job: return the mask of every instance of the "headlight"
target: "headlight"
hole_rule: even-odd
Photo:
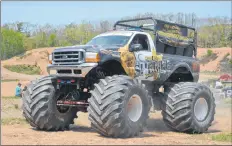
[[[49,63],[52,64],[52,54],[49,54],[48,59]]]
[[[91,63],[95,62],[99,62],[100,60],[99,54],[97,53],[86,52],[86,56],[85,61],[87,62],[91,62]]]

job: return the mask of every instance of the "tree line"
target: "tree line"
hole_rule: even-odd
[[[87,21],[83,21],[79,24],[73,23],[66,25],[60,25],[56,26],[48,24],[44,25],[33,24],[26,22],[22,22],[8,23],[1,26],[1,60],[7,59],[12,57],[23,53],[28,50],[44,47],[49,47],[68,46],[72,45],[85,44],[95,36],[99,34],[107,31],[112,30],[114,22],[105,20],[97,23],[92,23]],[[132,17],[125,17],[121,19],[129,19],[134,18],[147,17],[151,16],[158,19],[174,22],[190,26],[197,28],[198,34],[198,46],[201,47],[213,48],[214,47],[231,47],[232,38],[231,23],[231,18],[225,17],[219,17],[199,18],[193,13],[179,13],[175,14],[171,13],[167,14],[161,14],[146,13],[142,14],[139,14]]]

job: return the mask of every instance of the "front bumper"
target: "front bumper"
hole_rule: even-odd
[[[98,65],[97,63],[83,63],[79,65],[57,65],[51,64],[47,66],[47,72],[50,74],[54,74],[60,77],[85,77],[86,75],[90,70]],[[69,73],[58,73],[58,71],[63,71],[61,70],[67,70],[71,72]]]

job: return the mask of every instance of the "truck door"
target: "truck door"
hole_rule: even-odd
[[[145,75],[149,73],[149,68],[151,71],[152,67],[151,66],[149,67],[146,60],[146,56],[151,56],[152,54],[150,50],[151,47],[149,43],[149,39],[148,39],[147,35],[143,34],[136,34],[132,40],[129,46],[130,48],[132,45],[139,44],[143,47],[142,48],[136,51],[134,51],[135,59],[136,57],[135,72],[135,77],[137,77],[141,78],[145,77]]]
[[[142,80],[155,80],[160,76],[158,76],[160,69],[159,64],[160,66],[160,58],[162,56],[156,55],[154,44],[152,39],[149,35],[143,34],[136,34],[132,40],[129,47],[134,44],[141,44],[142,48],[137,51],[134,51],[135,57],[136,57],[135,70],[135,77],[136,77]]]

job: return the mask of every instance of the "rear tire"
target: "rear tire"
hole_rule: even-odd
[[[78,116],[76,116],[77,110],[76,108],[69,108],[68,112],[63,113],[59,112],[57,108],[56,103],[58,97],[58,93],[56,90],[56,77],[52,76],[48,76],[40,79],[36,81],[36,84],[32,84],[28,86],[24,94],[23,95],[23,112],[28,122],[34,127],[35,127],[40,130],[51,131],[55,131],[68,129],[70,124],[74,124],[73,120]]]
[[[120,75],[118,76],[116,75],[112,77],[106,77],[105,79],[101,79],[99,83],[94,85],[96,87],[91,92],[92,96],[89,100],[89,105],[88,110],[92,128],[102,135],[109,137],[117,137],[126,138],[135,136],[139,134],[143,129],[146,124],[148,118],[148,114],[151,106],[151,100],[146,90],[144,85],[142,85],[140,81],[134,80],[127,76]],[[132,103],[130,99],[134,99],[136,102],[136,106],[132,106],[132,110],[129,109],[128,103]],[[132,112],[136,110],[138,112]],[[126,111],[130,110],[130,112]]]
[[[165,123],[168,127],[177,131],[189,133],[202,133],[208,130],[209,127],[214,119],[215,109],[215,101],[212,93],[208,87],[202,84],[189,82],[184,82],[186,83],[179,83],[169,86],[164,94],[163,107],[162,111],[163,119]]]

